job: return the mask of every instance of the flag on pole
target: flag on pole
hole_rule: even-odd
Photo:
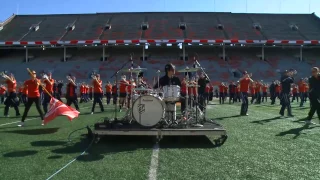
[[[46,124],[53,120],[54,119],[58,116],[62,115],[67,116],[70,121],[71,121],[75,118],[79,116],[80,112],[73,108],[61,102],[53,97],[52,97],[50,101],[50,107],[44,118],[44,124]]]

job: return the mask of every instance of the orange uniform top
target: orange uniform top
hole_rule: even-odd
[[[24,84],[27,88],[28,92],[28,96],[29,98],[33,98],[40,97],[39,86],[37,82],[38,81],[39,83],[39,80],[37,79],[33,80],[28,80],[24,82]]]
[[[26,86],[23,87],[23,92],[22,92],[24,95],[28,95],[28,87]]]
[[[7,83],[8,91],[9,93],[14,92],[16,92],[16,88],[17,84],[16,85],[16,80],[13,80],[12,82],[9,80],[7,80],[6,83]]]
[[[102,81],[100,80],[94,80],[93,83],[93,92],[96,93],[103,93],[102,85]]]
[[[256,92],[256,87],[254,86],[249,86],[250,90],[250,92],[251,94],[255,94]]]
[[[6,87],[2,86],[0,86],[0,95],[4,95],[6,91]]]
[[[106,93],[111,93],[112,91],[112,85],[111,84],[107,84],[105,87],[106,91]]]
[[[298,89],[295,85],[292,90],[292,93],[297,93],[298,91]]]
[[[85,86],[83,85],[81,85],[79,90],[80,92],[81,93],[85,93]]]
[[[126,93],[126,89],[127,85],[129,82],[125,80],[121,80],[120,82],[120,86],[119,87],[120,93]]]
[[[225,92],[223,91],[225,90],[224,85],[219,85],[219,92],[221,93]]]
[[[45,86],[46,90],[50,93],[53,93],[53,89],[54,79],[48,79],[50,80],[45,79],[44,82],[46,86],[46,88]]]
[[[262,89],[263,92],[266,93],[268,88],[268,86],[263,86]]]
[[[251,82],[249,78],[245,78],[241,80],[240,83],[240,92],[248,92],[249,90],[249,86],[250,82]]]
[[[298,87],[299,85],[299,92],[301,93],[305,93],[306,91],[306,85],[307,87],[306,83],[302,82],[299,82]]]

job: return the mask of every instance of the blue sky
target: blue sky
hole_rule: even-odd
[[[14,13],[23,14],[57,14],[80,13],[112,12],[164,12],[169,11],[173,12],[180,11],[188,11],[199,12],[203,11],[208,12],[237,12],[260,13],[310,13],[315,12],[319,17],[320,13],[320,0],[52,0],[54,1],[46,0],[2,0],[0,8],[0,22],[6,19]]]

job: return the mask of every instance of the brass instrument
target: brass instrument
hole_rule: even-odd
[[[0,75],[5,79],[7,79],[12,81],[11,77],[10,77],[3,72],[1,72]]]
[[[49,80],[49,77],[45,74],[41,77],[45,80]]]
[[[69,76],[66,76],[67,80],[74,84],[75,86],[76,84],[73,79]]]

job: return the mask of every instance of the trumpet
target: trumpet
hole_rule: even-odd
[[[1,72],[0,75],[1,76],[5,79],[13,80],[8,76],[8,75],[3,72]]]
[[[76,84],[72,78],[70,77],[72,76],[66,76],[66,79],[75,85],[76,85]]]
[[[41,77],[44,79],[48,79],[47,80],[50,78],[45,74]]]

